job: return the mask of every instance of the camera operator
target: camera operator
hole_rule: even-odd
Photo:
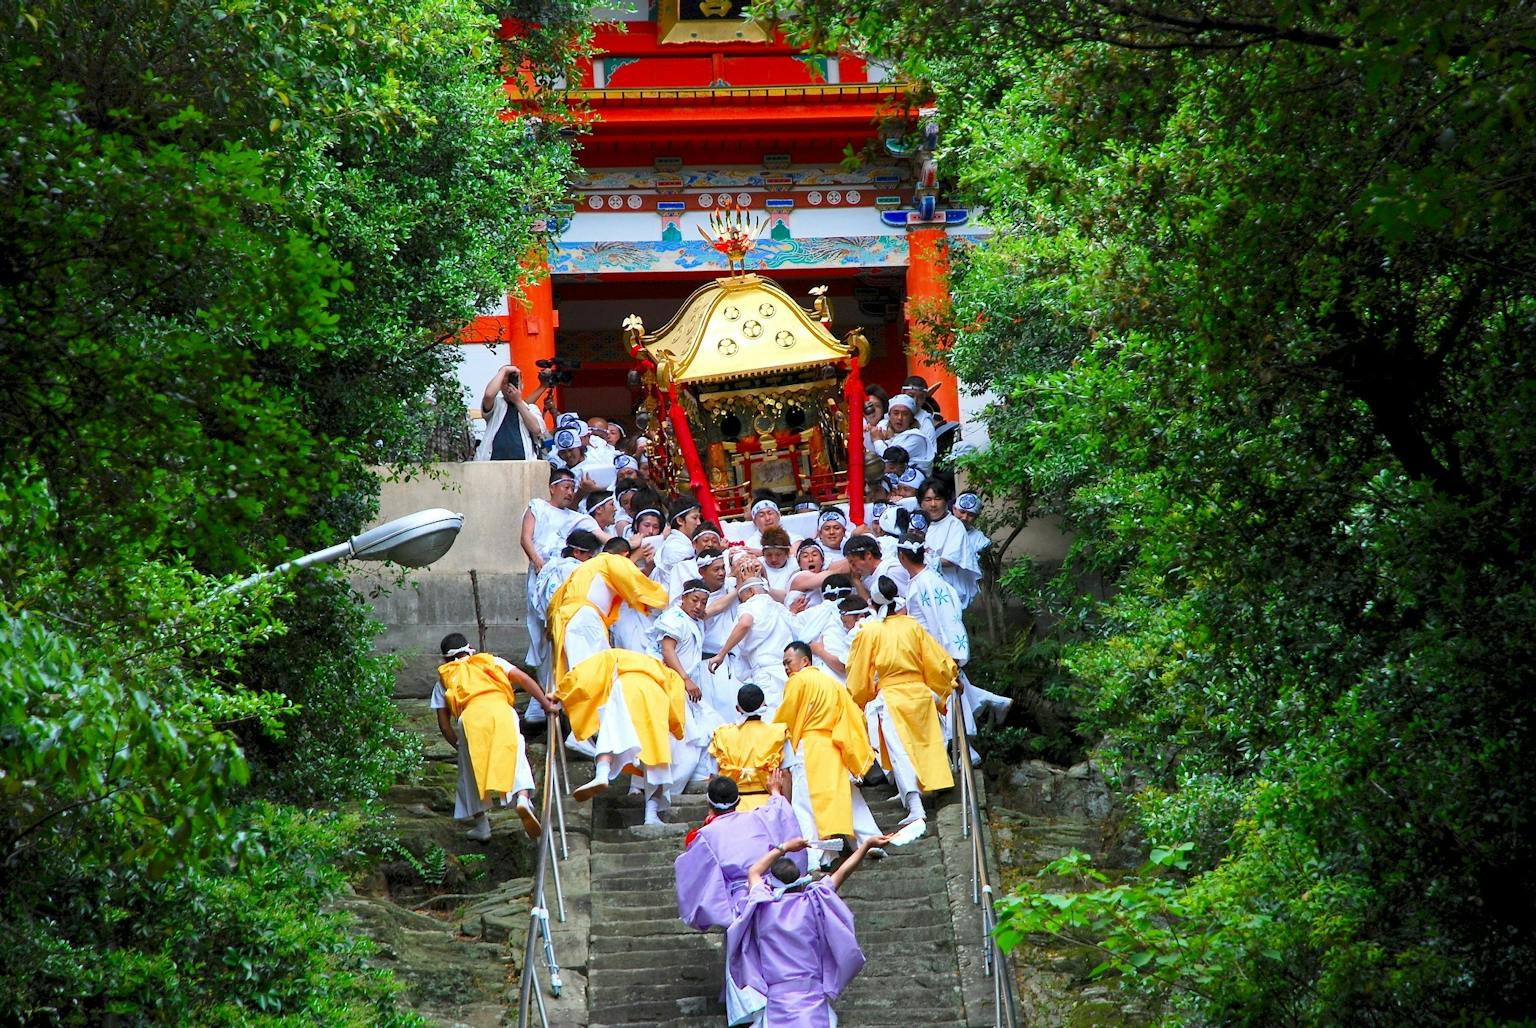
[[[487,423],[486,432],[476,451],[474,460],[523,460],[538,459],[540,455],[534,444],[534,440],[542,440],[546,434],[545,424],[536,407],[539,397],[547,387],[541,387],[531,400],[525,400],[521,393],[521,371],[511,364],[502,367],[487,385],[480,407]],[[508,417],[514,409],[517,416]]]

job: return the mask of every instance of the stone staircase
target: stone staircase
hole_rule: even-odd
[[[718,997],[723,974],[722,933],[693,933],[677,917],[672,865],[687,827],[699,824],[707,813],[703,795],[684,795],[668,818],[675,823],[664,829],[642,827],[640,798],[626,795],[621,781],[595,802],[591,811],[589,948],[586,957],[586,1025],[597,1028],[722,1026],[725,1011]],[[967,1025],[963,976],[964,958],[957,940],[950,871],[940,837],[942,818],[933,819],[928,836],[856,871],[844,888],[868,963],[835,1007],[845,1028],[905,1028],[912,1025]],[[904,813],[888,787],[864,790],[879,825],[894,827]],[[577,1023],[557,1013],[551,1023]],[[561,954],[567,964],[578,957]]]

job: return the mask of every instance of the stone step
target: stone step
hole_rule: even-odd
[[[682,1017],[664,1021],[618,1021],[610,1023],[591,1022],[590,1028],[707,1028],[719,1028],[723,1021],[722,1014],[693,1017]]]
[[[687,961],[710,967],[719,972],[723,968],[723,932],[706,935],[677,936],[673,938],[698,942],[697,946],[673,946],[661,951],[647,947],[643,948],[633,947],[593,956],[591,967],[605,978],[609,975],[641,970],[650,971],[663,961]]]
[[[589,1024],[612,1023],[657,1024],[681,1017],[712,1017],[716,1025],[723,1024],[725,1007],[717,998],[693,996],[679,999],[651,1000],[626,1000],[614,1004],[600,1005],[593,1001],[589,1006]]]
[[[632,945],[644,945],[648,937],[667,936],[693,932],[690,928],[677,919],[675,909],[670,917],[658,918],[639,918],[623,921],[602,919],[594,915],[592,927],[593,940],[606,937],[617,937],[630,939]]]

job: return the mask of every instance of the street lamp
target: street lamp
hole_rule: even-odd
[[[258,573],[228,587],[228,591],[240,591],[258,582],[314,565],[332,563],[347,559],[378,561],[388,560],[409,567],[424,567],[442,557],[451,547],[463,524],[464,515],[441,508],[432,508],[401,517],[357,535],[342,543],[304,555],[270,570]]]

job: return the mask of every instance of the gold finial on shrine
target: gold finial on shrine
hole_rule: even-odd
[[[845,334],[843,342],[849,351],[856,354],[860,363],[865,365],[869,361],[871,345],[864,333],[861,325]]]
[[[645,330],[642,318],[637,314],[632,314],[625,318],[622,324],[626,340],[632,347],[639,345],[644,334]]]
[[[767,217],[760,217],[754,222],[744,208],[740,207],[733,202],[727,201],[710,212],[709,220],[713,235],[699,228],[700,235],[714,248],[727,256],[729,271],[734,276],[745,274],[744,258],[751,250],[766,225]]]
[[[810,288],[809,292],[813,297],[813,315],[822,323],[823,327],[830,327],[832,319],[829,302],[826,297],[828,288],[825,284]]]

